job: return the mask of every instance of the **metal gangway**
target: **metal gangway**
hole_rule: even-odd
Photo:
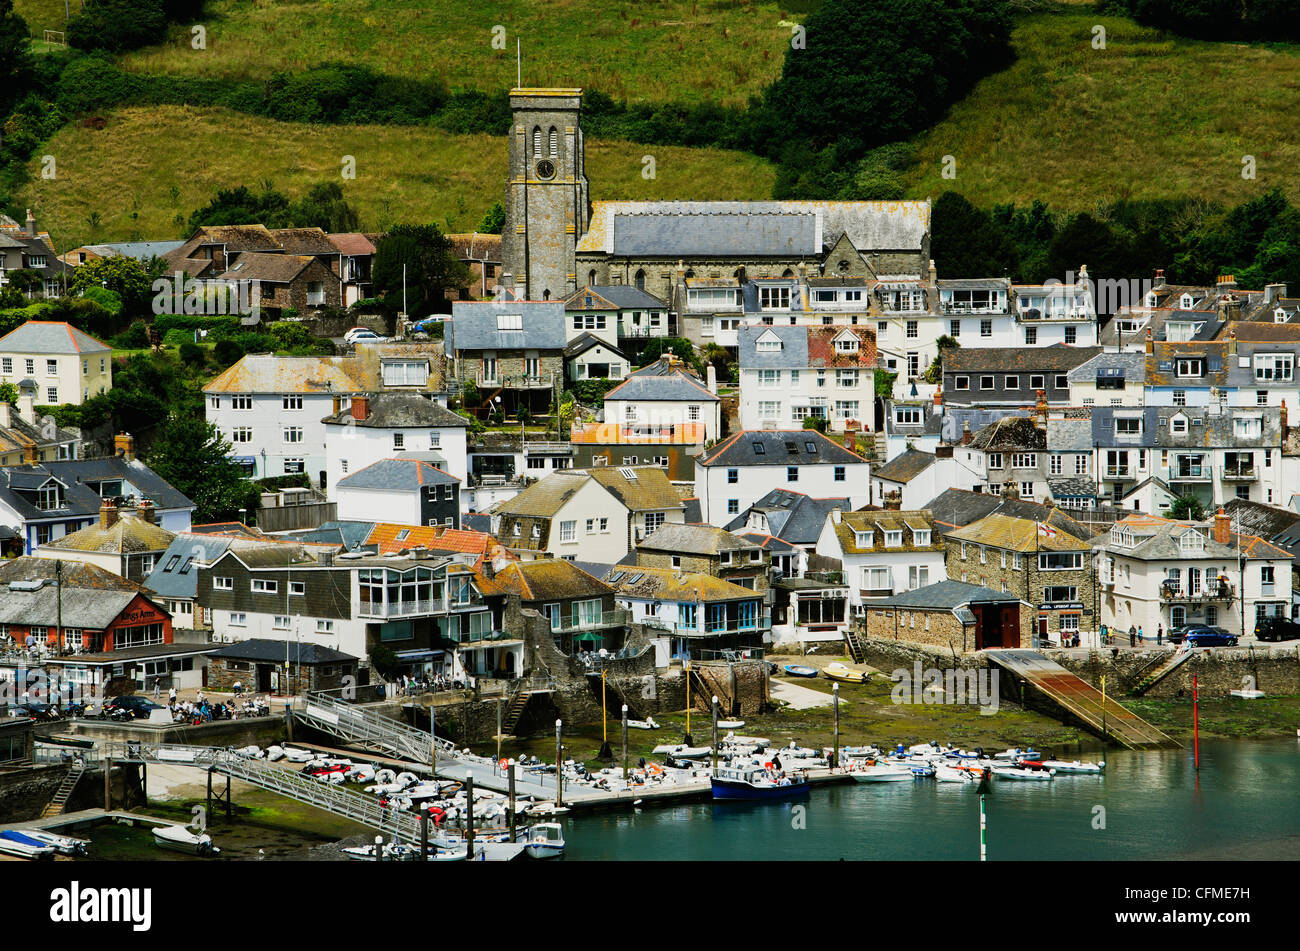
[[[101,759],[109,758],[116,763],[136,763],[191,766],[236,779],[353,821],[410,844],[418,844],[420,840],[420,822],[415,814],[382,805],[377,798],[329,784],[310,775],[259,759],[245,756],[226,748],[130,742],[103,745],[99,751]]]
[[[340,699],[329,692],[312,692],[307,695],[305,704],[293,710],[294,717],[308,725],[358,746],[411,762],[413,769],[430,770],[435,746],[438,759],[461,757],[456,746],[448,740],[361,706]]]

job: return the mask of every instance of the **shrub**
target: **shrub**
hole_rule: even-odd
[[[126,330],[112,338],[110,342],[115,349],[143,349],[150,346],[148,328],[143,320],[135,320]]]
[[[203,347],[191,341],[185,341],[179,345],[179,354],[182,362],[191,367],[202,367],[206,362],[206,355]]]
[[[167,24],[167,10],[163,0],[89,0],[78,14],[71,17],[66,24],[67,40],[71,46],[84,50],[103,50],[115,53],[135,49],[158,42],[164,38]]]
[[[225,367],[233,364],[243,357],[245,352],[238,342],[232,339],[219,339],[213,349],[213,354],[217,362]]]

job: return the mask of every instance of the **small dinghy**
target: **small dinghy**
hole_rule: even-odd
[[[152,829],[156,845],[162,848],[194,855],[217,855],[220,850],[213,845],[210,835],[197,833],[185,826],[176,825]]]
[[[734,720],[719,720],[718,727],[721,729],[733,730],[743,728],[745,724],[745,721],[736,719]]]
[[[252,759],[261,758],[265,755],[261,749],[255,744],[235,749],[235,753],[239,756]]]
[[[814,678],[817,676],[817,669],[802,665],[789,664],[791,665],[786,665],[782,668],[786,674],[797,677]]]
[[[1050,781],[1055,775],[1056,770],[1037,769],[1015,766],[991,766],[991,773],[998,778],[1006,780],[1035,781]]]
[[[23,835],[54,848],[59,854],[73,856],[86,855],[89,845],[89,840],[75,838],[59,835],[45,830],[23,830]]]
[[[969,783],[975,781],[978,777],[968,770],[946,765],[936,765],[934,769],[934,778],[940,783]]]
[[[849,667],[841,662],[835,662],[828,665],[822,672],[825,677],[834,681],[849,683],[866,683],[870,677],[868,673]]]
[[[278,745],[271,745],[266,750],[266,759],[271,762],[277,762],[285,757],[285,753],[284,748]]]
[[[559,857],[563,855],[565,850],[565,842],[560,824],[556,823],[536,823],[528,831],[526,852],[530,857],[536,859],[546,859]]]
[[[1031,748],[1027,749],[1011,748],[996,754],[992,757],[997,760],[1009,761],[1028,760],[1040,760],[1040,754]]]
[[[1105,765],[1104,761],[1096,763],[1077,761],[1044,760],[1041,765],[1046,768],[1053,769],[1058,773],[1069,774],[1100,774],[1104,769]]]
[[[679,744],[677,745],[661,745],[654,748],[653,753],[671,756],[680,759],[693,759],[707,757],[711,752],[710,747],[690,747]]]
[[[627,722],[630,729],[650,730],[655,730],[660,729],[660,725],[650,716],[645,720],[632,720],[630,718]]]
[[[567,813],[570,811],[569,807],[561,806],[556,806],[554,802],[544,801],[532,805],[529,809],[529,815],[557,815]]]
[[[282,747],[284,758],[293,763],[306,763],[318,757],[318,755],[313,751],[290,747]]]
[[[57,850],[53,846],[38,840],[25,833],[15,830],[0,832],[0,853],[27,859],[37,859],[52,858]]]

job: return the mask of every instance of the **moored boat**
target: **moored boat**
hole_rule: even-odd
[[[822,672],[825,677],[834,681],[849,683],[866,683],[870,677],[868,673],[849,667],[843,663],[835,662],[828,665]]]
[[[21,830],[23,835],[52,847],[61,855],[85,855],[89,845],[88,840],[64,836],[42,830],[30,829],[32,830]]]
[[[9,830],[0,833],[0,853],[27,859],[37,859],[53,857],[56,851],[53,846],[40,841],[18,830]]]
[[[878,764],[853,769],[850,774],[856,782],[863,783],[892,782],[910,780],[914,778],[911,768],[884,764]]]
[[[1042,765],[1047,768],[1054,769],[1059,773],[1072,774],[1098,774],[1104,771],[1105,763],[1101,761],[1097,763],[1076,761],[1043,760]]]
[[[205,833],[196,833],[185,826],[175,825],[152,829],[155,842],[160,848],[196,855],[212,855],[219,854],[219,849],[214,846],[211,837]]]
[[[807,794],[809,787],[806,777],[797,774],[782,776],[768,770],[756,768],[721,768],[711,778],[712,793],[715,800],[747,800],[751,801],[782,800],[798,797]]]
[[[790,676],[810,678],[815,678],[818,672],[815,668],[802,665],[790,664],[782,666],[783,671]]]
[[[1049,781],[1055,776],[1055,770],[1036,769],[1017,766],[994,766],[990,768],[992,774],[1000,779],[1028,781]]]
[[[556,823],[537,823],[528,830],[526,851],[529,857],[536,859],[548,859],[562,856],[565,850],[565,842],[560,824]]]

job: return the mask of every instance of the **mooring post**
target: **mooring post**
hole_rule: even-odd
[[[419,813],[420,829],[420,850],[421,860],[427,860],[428,852],[428,831],[429,809],[427,804],[421,806]]]
[[[375,862],[382,862],[383,850],[383,839],[382,835],[377,835],[374,840],[375,852]]]
[[[628,787],[628,705],[622,704],[622,742],[623,764],[623,775],[625,791]]]
[[[718,750],[718,713],[719,699],[715,694],[712,698],[712,731],[713,737],[712,760],[712,769],[716,775]]]
[[[556,719],[556,806],[559,807],[563,805],[562,792],[562,772],[563,768],[562,751],[562,719]]]
[[[467,805],[466,832],[467,860],[473,861],[474,839],[474,787],[472,770],[467,770],[466,777],[466,799]]]
[[[147,806],[149,801],[148,794],[147,763],[142,762],[140,765],[141,789],[143,800],[143,805]]]
[[[833,753],[830,765],[833,770],[839,766],[838,750],[839,740],[839,689],[838,682],[832,685],[834,720],[834,730]]]
[[[512,757],[508,762],[508,795],[509,817],[509,833],[511,842],[515,841],[516,835],[516,802],[515,769],[516,762]]]
[[[290,702],[286,701],[285,706],[286,734],[289,741],[294,741],[294,728],[293,730],[294,720]]]
[[[232,795],[231,778],[228,772],[225,776],[226,785],[225,796],[225,815],[228,821],[232,818]]]
[[[104,778],[104,806],[105,812],[112,812],[111,774],[113,765],[112,756],[105,759]]]

